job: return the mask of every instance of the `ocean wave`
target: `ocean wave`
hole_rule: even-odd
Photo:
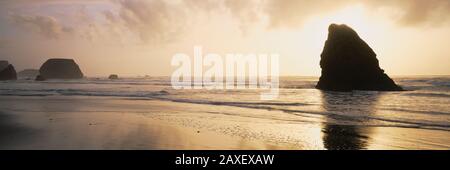
[[[423,120],[415,120],[399,119],[380,117],[373,116],[361,114],[360,115],[340,113],[339,112],[319,111],[308,110],[294,109],[289,109],[270,106],[272,105],[277,105],[273,103],[265,103],[237,102],[233,102],[211,101],[202,100],[186,99],[173,99],[164,97],[160,98],[158,97],[157,99],[170,101],[174,102],[178,102],[196,104],[214,105],[229,106],[245,108],[254,109],[259,109],[280,111],[298,116],[305,116],[305,114],[326,116],[333,119],[338,120],[352,121],[358,124],[358,122],[367,122],[367,120],[375,120],[393,124],[389,126],[395,127],[396,126],[425,129],[442,130],[446,131],[450,131],[450,126],[449,122],[420,122]],[[290,105],[294,103],[285,103],[285,105]],[[382,124],[378,124],[381,126],[386,126],[388,125]]]
[[[408,78],[396,79],[396,80],[400,85],[406,89],[415,90],[422,90],[426,89],[435,90],[442,90],[446,91],[450,90],[450,77],[446,76],[442,76],[444,77],[430,77],[424,78],[426,77],[416,78]]]
[[[433,93],[423,92],[420,92],[416,93],[406,93],[402,95],[409,96],[425,97],[437,97],[450,98],[450,94],[442,93]]]
[[[217,105],[236,106],[249,107],[254,108],[267,109],[271,109],[265,106],[300,106],[313,105],[311,104],[306,103],[290,102],[233,102],[221,101],[201,100],[186,99],[166,98],[159,98],[157,99],[165,100],[169,100],[174,102],[178,102],[196,104],[200,104]]]
[[[0,96],[43,96],[58,96],[56,95],[65,96],[87,96],[110,97],[135,97],[139,98],[166,95],[170,93],[164,90],[156,91],[96,91],[92,90],[72,89],[43,89],[39,90],[23,89],[12,89],[14,90],[9,89],[5,90],[6,89],[0,89]]]
[[[414,113],[430,115],[430,114],[437,115],[450,115],[450,112],[445,112],[431,111],[415,110],[407,109],[391,108],[378,108],[379,110],[394,111],[410,113]]]
[[[283,100],[269,102],[255,101],[247,101],[243,98],[238,100],[231,98],[224,97],[229,91],[202,91],[197,93],[197,91],[173,91],[170,86],[170,82],[164,79],[144,80],[139,79],[113,80],[100,80],[94,79],[71,81],[63,81],[59,80],[42,82],[28,81],[23,81],[2,83],[0,89],[0,96],[88,96],[111,97],[118,97],[135,100],[159,100],[184,103],[237,107],[242,108],[280,111],[287,114],[296,116],[309,117],[319,117],[324,116],[336,120],[350,121],[352,123],[359,125],[365,125],[360,122],[373,122],[369,120],[376,120],[378,126],[398,126],[418,128],[432,128],[450,131],[450,125],[448,117],[450,113],[445,109],[446,99],[450,99],[449,83],[448,78],[432,79],[421,79],[400,80],[402,86],[409,88],[418,89],[413,91],[391,93],[387,94],[375,92],[360,91],[352,92],[351,96],[362,96],[362,98],[369,97],[361,102],[357,100],[356,105],[350,101],[343,101],[348,105],[341,105],[343,99],[341,95],[347,96],[347,93],[332,93],[336,98],[337,103],[331,103],[332,107],[336,106],[339,110],[325,111],[316,107],[321,107],[320,98],[316,91],[302,90],[286,90],[280,92],[294,92],[289,94],[298,97],[312,97],[312,99],[305,100],[301,99],[297,100],[281,101]],[[373,108],[384,112],[391,113],[384,110],[401,112],[400,117],[399,115],[391,116],[387,114],[378,115],[376,114],[358,114],[359,112],[364,113],[365,110],[361,108],[365,101],[372,102],[376,101],[375,96],[389,95],[394,98],[397,97],[401,100],[405,98],[412,98],[419,102],[423,105],[429,99],[436,98],[443,102],[444,106],[439,105],[441,109],[430,109],[433,111],[419,110],[425,108],[409,107],[415,103],[401,103],[398,108]],[[316,82],[312,79],[303,80],[294,79],[292,80],[282,80],[279,86],[283,89],[310,89],[314,88]],[[231,91],[232,96],[249,96],[253,95],[254,91]],[[264,115],[259,117],[270,119],[274,119],[281,118],[276,115]],[[407,114],[416,115],[419,117],[411,116]],[[442,117],[441,121],[436,118]]]

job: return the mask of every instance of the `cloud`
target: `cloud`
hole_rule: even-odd
[[[108,20],[122,23],[122,25],[136,33],[142,41],[151,43],[168,42],[172,41],[174,37],[179,36],[185,27],[187,15],[181,6],[161,0],[144,1],[134,0],[121,0],[117,1],[120,7],[118,13],[118,19],[113,14],[108,12],[104,13]]]
[[[390,0],[333,0],[335,1],[324,0],[268,0],[265,6],[265,12],[269,19],[271,27],[284,27],[301,26],[305,20],[311,16],[320,15],[332,12],[346,6],[356,4],[362,4],[369,8],[375,14],[379,14],[377,9],[386,8],[388,9],[392,17],[392,21],[402,26],[420,26],[432,24],[440,24],[448,22],[450,19],[450,0],[398,0],[394,1]]]
[[[431,24],[435,25],[444,24],[450,21],[450,0],[398,0],[394,1],[388,0],[318,0],[186,0],[176,1],[154,0],[97,0],[93,1],[83,0],[79,1],[67,0],[16,0],[6,0],[0,2],[0,10],[7,11],[13,8],[14,14],[10,18],[19,26],[32,30],[49,39],[57,39],[66,34],[71,34],[75,33],[80,37],[91,40],[101,37],[122,37],[119,39],[127,39],[131,35],[137,40],[146,43],[157,44],[171,42],[183,37],[189,29],[194,29],[193,23],[196,15],[211,16],[211,20],[217,15],[227,15],[236,21],[238,27],[246,33],[253,28],[253,24],[264,24],[273,29],[284,27],[296,28],[301,27],[308,18],[319,15],[326,15],[349,5],[362,4],[375,14],[381,9],[387,9],[392,21],[402,26],[414,26],[418,27]],[[58,9],[69,9],[63,16],[40,9],[45,4]],[[84,6],[83,10],[73,11],[75,5]],[[27,6],[21,10],[16,10],[21,6]],[[76,20],[67,19],[71,17],[79,19]],[[60,21],[64,22],[68,26],[64,26]]]
[[[215,10],[220,9],[221,5],[223,4],[222,1],[216,0],[183,0],[183,2],[186,6],[188,8],[192,10],[193,11],[198,11],[211,12]]]
[[[343,6],[348,4],[352,0],[335,0],[333,1],[325,0],[269,0],[265,6],[265,12],[269,19],[269,27],[282,27],[301,26],[305,20],[309,17],[322,14],[336,10]]]
[[[372,7],[376,9],[383,8],[389,8],[394,11],[400,11],[401,13],[395,20],[399,25],[406,26],[420,26],[434,24],[432,25],[438,24],[437,25],[441,24],[446,23],[450,20],[450,1],[446,0],[398,0],[394,1],[388,0],[377,0],[379,1],[371,0],[366,0],[366,6]]]
[[[139,39],[146,43],[164,43],[171,42],[180,38],[191,28],[195,27],[192,20],[196,18],[196,15],[205,15],[212,16],[228,12],[231,16],[239,21],[240,27],[242,30],[246,29],[248,25],[258,20],[256,7],[258,7],[256,2],[260,2],[262,0],[185,0],[181,1],[149,0],[145,1],[141,0],[119,0],[115,1],[119,9],[115,11],[109,10],[102,12],[105,19],[112,24],[111,27],[123,27],[138,35]]]
[[[29,29],[30,29],[37,32],[41,35],[47,38],[52,39],[58,39],[61,35],[65,34],[69,34],[73,32],[73,30],[71,27],[67,27],[63,26],[54,18],[49,16],[33,15],[22,15],[14,14],[10,16],[16,25]]]
[[[239,21],[239,26],[241,30],[245,33],[249,28],[253,24],[259,21],[261,21],[262,16],[259,14],[261,14],[262,6],[264,5],[263,1],[259,0],[244,0],[246,1],[238,0],[225,0],[224,3],[225,8],[230,12],[233,17]]]

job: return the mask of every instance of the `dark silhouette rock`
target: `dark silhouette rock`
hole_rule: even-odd
[[[34,78],[39,75],[39,70],[35,69],[26,69],[24,70],[23,70],[17,73],[17,76],[23,78]]]
[[[118,79],[119,78],[118,75],[114,74],[111,74],[108,78],[113,80],[114,79]]]
[[[331,24],[328,29],[329,33],[323,51],[322,50],[320,65],[322,69],[322,73],[316,88],[324,90],[340,91],[363,90],[386,91],[399,91],[403,89],[396,85],[394,81],[381,69],[375,53],[358,35],[354,30],[346,25]]]
[[[36,75],[35,81],[45,81],[46,80],[43,76],[39,75],[37,77]]]
[[[162,90],[158,92],[160,95],[166,95],[170,94],[168,91]]]
[[[79,79],[83,78],[83,74],[79,67],[75,62],[73,59],[49,59],[42,65],[39,71],[40,71],[40,76],[41,76],[46,79]]]
[[[0,63],[0,71],[8,67],[9,63],[8,61],[1,60]]]
[[[14,69],[13,65],[10,64],[1,70],[0,71],[0,80],[17,80],[17,74],[15,68]]]

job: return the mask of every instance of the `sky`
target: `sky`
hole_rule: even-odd
[[[38,67],[49,58],[74,58],[86,76],[106,76],[110,74],[116,74],[128,76],[151,75],[158,76],[171,75],[176,68],[170,65],[171,57],[177,53],[185,53],[192,57],[195,45],[203,46],[203,53],[216,53],[223,56],[229,53],[246,53],[263,54],[276,53],[280,55],[280,74],[294,76],[320,76],[319,60],[327,34],[328,25],[332,23],[346,24],[356,30],[362,39],[366,41],[377,54],[381,66],[389,75],[450,75],[450,1],[445,0],[304,0],[125,0],[1,0],[0,4],[0,60],[7,60],[19,70]]]

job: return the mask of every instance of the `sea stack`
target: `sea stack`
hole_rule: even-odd
[[[7,61],[0,61],[0,80],[17,80],[17,74],[15,68]]]
[[[58,59],[50,59],[45,62],[41,67],[39,71],[40,73],[40,77],[43,79],[79,79],[83,78],[83,74],[79,67],[75,62],[73,59],[62,59],[56,58]]]
[[[116,74],[111,74],[108,78],[112,80],[119,79],[118,75]]]
[[[35,79],[35,81],[45,81],[46,80],[43,76],[39,75],[37,75]]]
[[[316,86],[316,88],[324,90],[339,91],[363,90],[382,91],[402,91],[401,87],[396,85],[394,81],[379,67],[379,63],[375,53],[366,42],[362,40],[354,30],[346,25],[331,24],[328,29],[328,37],[321,55],[320,65],[322,70],[320,79]]]
[[[9,63],[8,61],[2,60],[0,62],[0,71],[8,67]]]

